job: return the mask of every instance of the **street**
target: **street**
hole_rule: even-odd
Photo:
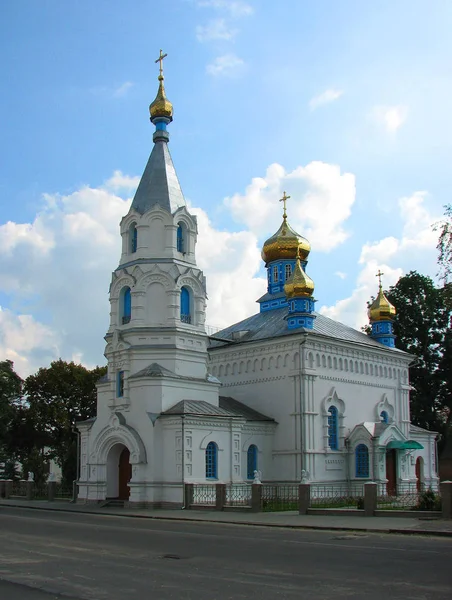
[[[196,600],[257,599],[333,599],[354,597],[358,599],[448,599],[452,597],[452,538],[389,535],[327,531],[306,531],[230,525],[222,525],[69,513],[0,507],[0,598],[7,600],[50,600],[62,597],[84,600],[129,600],[141,598]]]

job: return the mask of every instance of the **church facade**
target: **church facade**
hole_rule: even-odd
[[[307,273],[310,243],[290,227],[284,198],[284,212],[280,228],[264,245],[262,254],[268,274],[268,292],[259,300],[260,312],[209,337],[205,331],[206,279],[196,264],[197,221],[188,211],[168,148],[168,128],[174,112],[165,92],[160,59],[159,89],[150,109],[154,146],[128,213],[121,221],[122,253],[110,285],[110,326],[106,336],[107,375],[98,383],[97,417],[78,424],[80,447],[79,501],[97,502],[115,498],[140,506],[182,506],[184,483],[251,482],[257,475],[263,481],[298,482],[303,477],[317,484],[377,481],[382,493],[395,493],[406,484],[437,487],[435,434],[410,424],[408,370],[412,357],[395,348],[392,324],[395,312],[381,289],[370,311],[371,337],[314,312],[314,283]]]

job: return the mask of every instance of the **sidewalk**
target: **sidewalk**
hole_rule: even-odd
[[[75,504],[68,502],[29,501],[18,499],[0,499],[0,507],[11,507],[58,511],[76,513],[165,520],[227,524],[321,530],[362,531],[378,533],[387,533],[441,536],[452,536],[452,520],[393,517],[335,516],[298,515],[295,511],[285,512],[253,513],[244,512],[205,510],[181,510],[110,508],[93,505]]]

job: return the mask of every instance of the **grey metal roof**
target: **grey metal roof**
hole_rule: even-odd
[[[286,317],[288,313],[288,307],[283,307],[253,315],[216,333],[210,337],[210,350],[223,346],[227,343],[243,343],[296,334],[315,334],[340,340],[353,342],[390,351],[403,352],[400,350],[387,348],[367,335],[348,326],[333,320],[318,313],[314,313],[316,317],[313,330],[302,328],[295,330],[288,330]],[[235,340],[233,335],[241,331],[240,337]],[[224,339],[223,343],[220,338]]]
[[[129,377],[129,379],[149,378],[153,377],[160,378],[166,378],[183,380],[198,381],[208,381],[212,383],[220,383],[218,379],[209,373],[208,372],[205,379],[180,375],[162,366],[157,363],[153,363],[134,374]]]
[[[134,197],[131,207],[139,213],[143,214],[158,204],[162,208],[173,214],[179,207],[186,206],[185,200],[178,179],[166,141],[162,139],[158,139],[154,146]]]
[[[169,409],[161,413],[163,415],[184,415],[238,418],[244,419],[247,421],[259,421],[276,422],[271,418],[266,416],[252,409],[240,402],[229,397],[224,397],[220,396],[219,401],[219,406],[215,406],[205,401],[185,400],[179,402]]]
[[[428,430],[412,424],[410,424],[409,429],[411,433],[420,433],[425,434],[425,433],[433,435],[438,433],[435,431]]]

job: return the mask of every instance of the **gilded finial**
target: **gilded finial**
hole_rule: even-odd
[[[283,193],[283,197],[278,201],[283,202],[283,218],[284,220],[287,219],[286,206],[286,201],[291,198],[290,196],[286,195],[286,194],[285,190]]]
[[[160,122],[162,119],[168,119],[167,123],[172,120],[173,110],[172,103],[167,99],[164,86],[163,64],[163,60],[167,57],[167,53],[164,54],[162,50],[160,49],[159,57],[155,61],[155,63],[159,63],[159,74],[158,78],[159,82],[159,88],[155,99],[151,104],[149,108],[152,123],[157,118]]]
[[[379,269],[376,275],[379,280],[379,291],[377,296],[373,303],[370,306],[368,310],[368,315],[371,322],[376,322],[389,320],[393,320],[396,314],[396,309],[389,301],[384,294],[381,279],[384,273]]]
[[[383,288],[382,287],[381,277],[385,274],[383,273],[382,273],[380,269],[379,269],[376,275],[379,279],[379,288]]]

